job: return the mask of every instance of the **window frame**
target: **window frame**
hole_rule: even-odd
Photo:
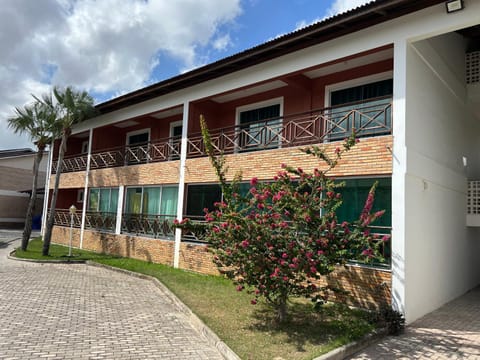
[[[145,129],[141,129],[132,131],[126,133],[126,141],[125,145],[128,146],[139,146],[134,144],[133,145],[129,143],[129,140],[131,136],[140,135],[138,134],[148,133],[148,138],[147,142],[148,144],[151,140],[151,128],[143,128]]]
[[[380,81],[392,79],[393,81],[393,71],[385,71],[387,72],[378,73],[366,76],[348,80],[341,82],[330,84],[325,86],[324,106],[327,108],[331,107],[331,93],[337,91],[364,85]]]
[[[141,193],[141,200],[140,205],[141,213],[137,215],[152,215],[152,214],[149,214],[143,212],[144,190],[146,188],[160,188],[159,205],[160,206],[161,206],[163,195],[163,188],[167,188],[171,187],[179,189],[179,185],[177,184],[166,184],[164,185],[137,185],[125,186],[125,187],[122,210],[122,215],[128,214],[132,214],[126,212],[128,190],[130,189],[141,188],[142,192]],[[166,215],[164,214],[153,214],[153,215]],[[177,200],[177,210],[178,208],[178,198]],[[160,210],[159,208],[158,211]]]
[[[261,108],[270,106],[279,105],[279,119],[280,126],[283,126],[284,108],[284,97],[283,96],[279,97],[273,98],[270,99],[244,105],[238,106],[235,109],[235,128],[241,127],[240,118],[241,113],[248,111],[255,110]],[[240,151],[238,142],[235,147],[234,153],[239,153]],[[280,140],[277,148],[282,148],[282,143]]]

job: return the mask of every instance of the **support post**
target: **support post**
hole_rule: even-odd
[[[183,105],[182,137],[181,142],[181,152],[180,157],[179,178],[178,190],[177,213],[177,220],[180,222],[183,218],[184,197],[185,185],[185,176],[186,162],[188,142],[188,130],[189,108],[189,103],[187,100]],[[175,268],[179,267],[180,250],[181,244],[182,230],[176,227],[175,234],[174,257],[174,262],[173,264]]]
[[[83,247],[84,231],[85,227],[86,213],[88,197],[89,177],[91,157],[91,153],[93,133],[93,128],[90,128],[89,131],[88,154],[87,152],[87,162],[85,174],[84,192],[83,201],[81,220],[80,237],[80,241],[79,248],[82,249]]]

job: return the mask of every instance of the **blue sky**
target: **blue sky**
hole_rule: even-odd
[[[32,100],[31,94],[40,95],[50,91],[53,85],[71,86],[89,91],[98,103],[242,51],[311,23],[358,6],[368,1],[362,0],[122,0],[122,6],[118,7],[118,0],[44,0],[40,1],[24,0],[3,0],[0,9],[0,45],[9,51],[2,54],[0,61],[0,149],[33,147],[28,138],[13,135],[6,125],[6,119],[12,115],[14,106],[22,106]]]

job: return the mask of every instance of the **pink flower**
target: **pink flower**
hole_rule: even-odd
[[[385,242],[386,242],[390,240],[390,235],[385,235],[382,237],[382,241]]]
[[[318,250],[317,253],[317,255],[323,255],[324,253],[324,251],[322,250]]]
[[[256,299],[252,299],[251,302],[252,305],[256,305],[257,304],[257,300]]]
[[[310,271],[312,274],[316,274],[317,272],[317,271],[316,267],[312,266],[310,267]]]
[[[335,154],[339,154],[341,150],[339,147],[336,147],[335,152]]]
[[[253,186],[254,186],[258,183],[258,179],[257,177],[253,177],[250,181],[250,185]]]
[[[283,253],[282,256],[283,260],[284,259],[288,258],[288,254],[287,253]]]
[[[362,251],[362,255],[370,257],[373,257],[373,251],[370,247],[369,249],[366,249]]]
[[[241,285],[238,285],[236,288],[236,290],[240,292],[241,291],[245,288]]]
[[[285,169],[287,166],[285,163],[282,163],[281,166],[281,168]]]
[[[241,243],[241,245],[243,248],[247,248],[249,246],[249,242],[247,240],[243,240]]]

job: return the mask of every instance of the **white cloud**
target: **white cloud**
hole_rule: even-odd
[[[231,39],[229,34],[224,34],[224,35],[219,37],[213,41],[213,48],[217,50],[222,51],[227,49],[231,43]]]
[[[5,119],[12,114],[13,107],[22,105],[31,100],[30,93],[40,94],[48,90],[51,84],[70,85],[100,94],[120,94],[143,86],[151,81],[153,69],[163,68],[160,55],[174,58],[179,69],[192,68],[209,61],[203,56],[199,56],[199,48],[209,46],[216,51],[222,51],[231,43],[229,33],[222,33],[222,26],[231,22],[241,13],[240,0],[121,0],[101,0],[45,0],[41,2],[29,0],[6,0],[0,8],[0,45],[3,50],[0,65],[0,148],[32,146],[22,140],[16,144],[5,136]]]
[[[356,8],[369,2],[372,2],[372,0],[335,0],[328,10],[327,11],[327,17],[334,16],[332,15],[340,14],[349,10]]]

